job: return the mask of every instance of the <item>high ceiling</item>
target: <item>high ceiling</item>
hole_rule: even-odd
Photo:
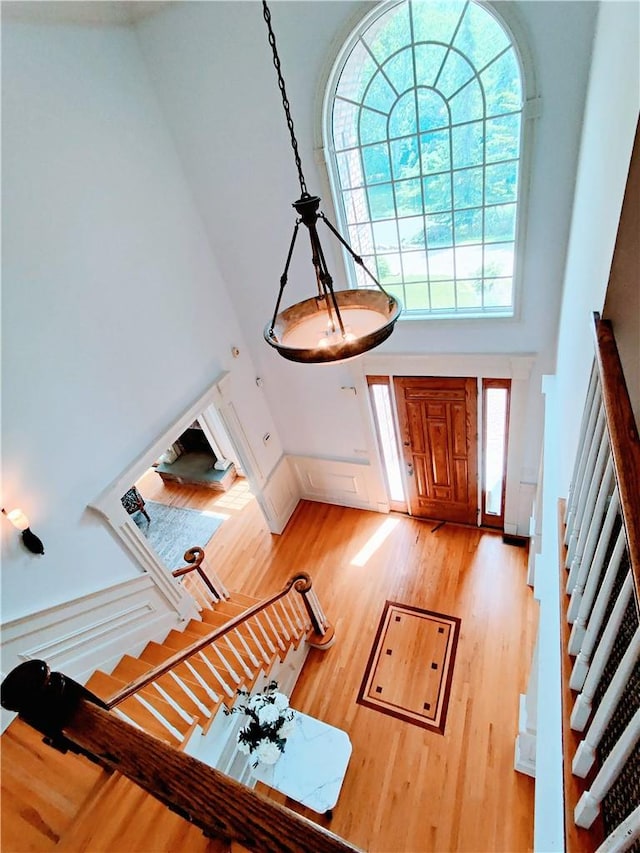
[[[1,5],[3,18],[43,23],[74,23],[84,25],[129,25],[152,15],[161,9],[172,4],[170,0],[98,0],[45,0],[3,0]]]

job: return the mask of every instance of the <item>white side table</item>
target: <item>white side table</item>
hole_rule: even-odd
[[[251,770],[254,778],[319,813],[324,814],[331,811],[337,802],[352,750],[351,742],[346,732],[296,710],[294,733],[288,737],[284,752],[274,765],[260,764]]]

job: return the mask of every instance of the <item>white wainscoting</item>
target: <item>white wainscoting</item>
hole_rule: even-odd
[[[277,534],[282,533],[301,497],[300,487],[294,471],[288,457],[283,456],[272,471],[264,488],[257,496],[272,533]]]
[[[33,659],[43,659],[53,671],[58,671],[83,684],[97,668],[110,672],[124,654],[137,655],[150,640],[161,641],[172,628],[182,627],[176,614],[149,575],[142,575],[86,596],[5,623],[2,627],[2,669],[3,677],[20,663]],[[12,719],[11,715],[3,713],[2,731]]]
[[[301,498],[309,500],[381,512],[389,512],[388,504],[380,493],[380,483],[376,471],[368,462],[356,462],[290,455],[289,460],[298,482]]]

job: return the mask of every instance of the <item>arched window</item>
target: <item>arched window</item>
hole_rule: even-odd
[[[362,23],[343,50],[330,80],[325,103],[325,142],[338,218],[352,246],[389,292],[400,298],[407,315],[503,316],[513,314],[523,97],[522,68],[511,36],[489,7],[473,0],[406,0],[381,5]],[[350,263],[352,284],[367,286],[363,272]]]

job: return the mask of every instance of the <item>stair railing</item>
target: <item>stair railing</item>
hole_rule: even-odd
[[[304,850],[319,853],[353,853],[359,849],[327,830],[283,807],[207,765],[120,719],[100,700],[74,681],[59,673],[51,673],[45,662],[33,660],[20,665],[9,674],[2,684],[0,702],[4,708],[18,712],[23,720],[45,735],[45,742],[63,752],[70,750],[85,755],[108,769],[120,772],[189,822],[199,827],[207,836],[237,842],[247,848],[265,853],[299,853]]]
[[[589,829],[601,812],[606,839],[600,850],[620,850],[620,838],[630,844],[640,836],[640,822],[632,818],[638,805],[624,790],[640,769],[640,704],[637,686],[640,667],[640,441],[611,324],[594,315],[595,358],[587,396],[572,481],[566,505],[565,534],[568,603],[566,620],[572,625],[567,652],[576,658],[568,683],[575,696],[569,726],[583,735],[570,761],[574,776],[589,779],[575,805],[574,816],[576,826]],[[613,804],[623,802],[627,801],[623,808],[614,810]]]
[[[112,709],[177,667],[210,648],[220,659],[224,669],[230,672],[237,685],[242,678],[233,671],[233,664],[229,663],[216,643],[233,633],[249,655],[253,653],[240,629],[244,629],[264,663],[268,664],[275,653],[286,651],[283,639],[298,638],[305,634],[310,645],[320,648],[328,648],[334,637],[334,629],[326,620],[312,586],[311,578],[307,573],[301,572],[292,577],[280,591],[268,597],[204,636],[199,640],[178,651],[110,697],[106,702],[107,707]],[[235,695],[235,690],[228,686],[209,660],[205,660],[206,664],[229,698]]]
[[[194,572],[210,593],[215,603],[229,598],[229,592],[219,577],[209,569],[207,573],[202,565],[205,557],[205,550],[198,546],[186,550],[183,557],[187,564],[186,566],[173,570],[172,574],[174,578],[190,579]],[[200,604],[209,607],[211,603],[198,584],[192,584],[187,587],[189,591]]]

